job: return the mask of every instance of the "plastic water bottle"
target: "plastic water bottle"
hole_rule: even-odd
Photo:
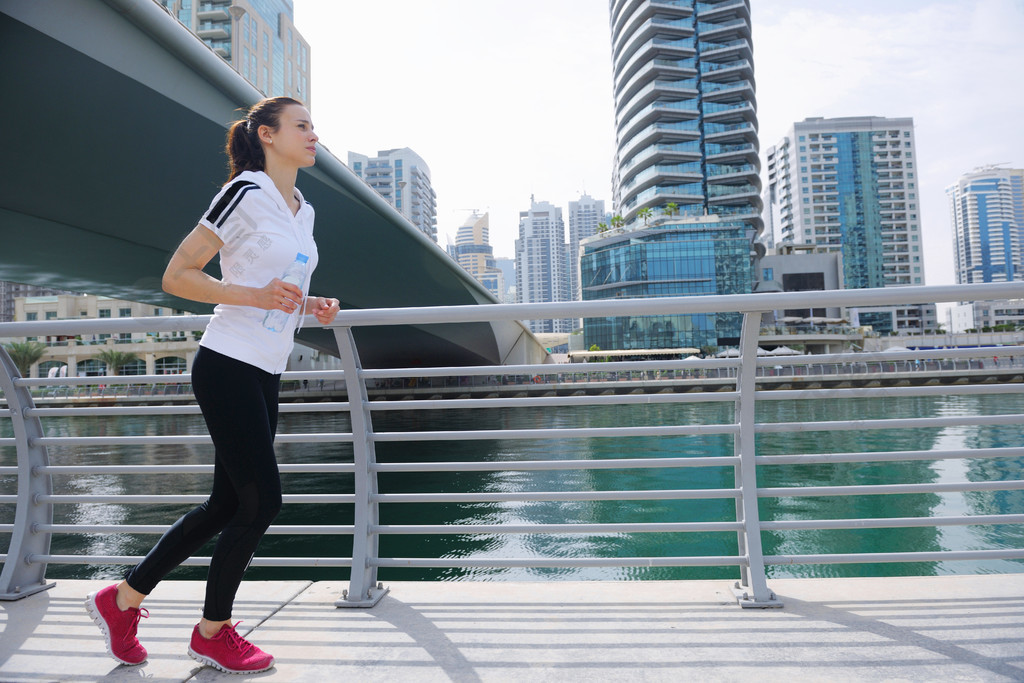
[[[281,278],[285,282],[301,287],[305,280],[308,258],[305,254],[297,253],[295,260],[288,267]],[[291,314],[279,309],[268,310],[263,321],[263,326],[272,332],[282,333]]]

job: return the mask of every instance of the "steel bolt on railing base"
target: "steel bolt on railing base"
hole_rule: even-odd
[[[27,586],[12,586],[10,591],[5,593],[0,593],[0,602],[18,600],[35,594],[54,587],[57,582],[49,581],[45,581]]]
[[[342,591],[342,599],[335,602],[335,606],[341,608],[345,607],[350,608],[371,608],[377,605],[382,598],[390,592],[390,588],[385,588],[382,583],[378,583],[376,588],[372,588],[367,591],[367,598],[363,600],[349,600],[349,592],[347,589]]]
[[[784,607],[784,603],[776,597],[775,593],[769,590],[768,599],[758,600],[752,595],[748,588],[744,587],[737,580],[731,588],[738,604],[741,608],[776,609]]]

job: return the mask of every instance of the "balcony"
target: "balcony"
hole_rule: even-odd
[[[222,40],[229,39],[231,34],[229,30],[230,24],[225,22],[204,22],[199,25],[196,33],[199,37],[205,40]]]

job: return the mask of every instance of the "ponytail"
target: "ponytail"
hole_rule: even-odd
[[[302,106],[301,102],[289,97],[275,97],[263,99],[248,110],[246,117],[232,124],[227,135],[226,152],[229,162],[229,182],[245,171],[265,171],[265,156],[263,145],[258,136],[259,126],[266,126],[275,131],[279,128],[281,111],[287,106],[294,104]]]

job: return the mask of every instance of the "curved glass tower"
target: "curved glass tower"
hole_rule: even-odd
[[[615,210],[630,224],[644,208],[659,213],[670,203],[678,205],[677,216],[748,216],[758,221],[761,209],[756,110],[749,9],[749,0],[610,0],[617,150],[614,178]]]
[[[617,145],[613,182],[615,228],[585,242],[581,259],[581,282],[584,300],[615,298],[744,293],[751,292],[755,239],[762,229],[756,109],[750,25],[749,0],[609,0]],[[688,316],[591,319],[584,323],[585,344],[607,350],[730,346],[739,342],[739,316]]]

